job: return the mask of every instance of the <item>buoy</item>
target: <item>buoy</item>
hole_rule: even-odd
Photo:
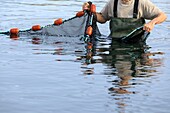
[[[62,18],[60,18],[54,21],[54,25],[61,25],[63,23]]]
[[[78,13],[77,11],[76,17],[80,17],[84,15],[84,11],[79,11]]]
[[[86,34],[90,36],[92,35],[93,28],[90,26],[89,25],[86,31]]]
[[[10,34],[16,34],[16,36],[19,32],[19,29],[17,28],[14,28],[10,29]]]
[[[96,11],[96,5],[92,4],[91,3],[90,12],[95,13]]]
[[[39,25],[34,25],[33,27],[32,25],[32,30],[35,31],[41,30],[41,26]]]

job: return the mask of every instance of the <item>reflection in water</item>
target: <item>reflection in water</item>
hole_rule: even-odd
[[[19,36],[16,34],[11,34],[10,37],[10,39],[17,40],[19,39]]]
[[[56,59],[57,62],[67,62],[65,61],[72,62],[80,62],[81,64],[81,70],[84,76],[85,75],[93,75],[95,72],[95,68],[97,67],[91,67],[92,64],[102,63],[103,64],[107,67],[104,71],[104,75],[112,76],[116,76],[118,78],[113,80],[109,78],[109,84],[110,82],[112,86],[107,88],[109,93],[113,98],[114,103],[119,107],[116,108],[120,111],[124,112],[125,107],[128,106],[128,100],[130,100],[129,94],[130,95],[136,94],[139,92],[137,91],[131,90],[132,85],[134,88],[135,86],[143,84],[143,82],[141,83],[135,79],[139,78],[144,77],[142,78],[153,76],[156,71],[156,67],[158,67],[162,65],[162,59],[152,57],[158,54],[164,54],[161,52],[157,52],[151,53],[149,52],[149,48],[145,43],[136,45],[130,45],[122,43],[119,43],[114,41],[104,44],[104,42],[87,43],[77,42],[79,41],[74,42],[74,46],[70,46],[73,44],[70,40],[66,40],[65,37],[63,39],[59,38],[58,40],[55,36],[55,39],[35,36],[34,35],[31,39],[32,44],[51,44],[56,48],[50,49],[35,49],[35,51],[39,51],[33,54],[50,54],[55,55],[59,58]],[[64,58],[65,55],[74,56],[74,59]],[[75,44],[76,42],[76,46],[75,48]]]
[[[84,75],[89,75],[94,74],[94,68],[88,68],[87,65],[95,63],[93,59],[93,57],[95,53],[95,49],[94,46],[95,48],[95,43],[94,43],[88,42],[90,43],[87,43],[85,47],[86,51],[85,55],[80,57],[80,61],[81,60],[85,59],[83,63],[82,62],[82,67],[80,67],[84,69],[83,72]]]
[[[66,61],[73,62],[81,62],[81,70],[84,75],[91,75],[95,74],[95,70],[93,69],[96,67],[91,67],[92,64],[100,63],[105,64],[107,68],[104,71],[104,75],[108,75],[109,77],[114,76],[118,78],[113,80],[109,79],[109,84],[110,82],[112,86],[108,88],[109,95],[111,95],[112,96],[115,103],[118,107],[116,108],[120,111],[124,112],[125,107],[128,106],[128,100],[130,100],[129,94],[130,95],[136,94],[139,92],[137,91],[131,90],[132,85],[134,87],[141,84],[140,82],[135,79],[139,78],[144,77],[142,78],[153,76],[156,71],[156,67],[158,67],[162,65],[162,59],[152,57],[158,54],[163,54],[162,52],[158,52],[150,53],[149,50],[150,48],[145,44],[131,45],[120,43],[113,41],[110,43],[103,44],[103,42],[89,43],[76,43],[76,45],[72,46],[73,44],[67,40],[61,40],[57,39],[53,40],[43,39],[45,38],[32,37],[32,41],[30,41],[34,44],[40,44],[44,43],[45,44],[49,43],[55,45],[55,49],[38,49],[39,52],[35,53],[36,54],[50,54],[60,56],[62,56],[55,60],[58,62],[64,61],[65,63]],[[75,56],[75,59],[63,58],[61,58],[65,55]],[[94,58],[94,57],[98,57],[99,58]],[[84,52],[83,50],[82,48],[84,48]]]
[[[32,40],[32,44],[41,44],[42,43],[42,39],[38,37],[33,37]]]
[[[169,64],[168,64],[170,53],[169,43],[170,41],[168,37],[170,33],[169,18],[165,23],[155,28],[148,40],[153,49],[151,49],[146,45],[131,45],[119,44],[115,42],[110,43],[104,42],[100,42],[96,45],[92,45],[92,49],[88,49],[87,45],[75,38],[69,37],[47,37],[41,36],[29,37],[21,37],[13,36],[6,38],[6,36],[1,35],[1,57],[0,64],[1,68],[0,75],[0,113],[20,113],[27,112],[31,113],[54,112],[66,113],[64,112],[76,113],[80,112],[85,113],[118,113],[137,112],[141,113],[148,112],[148,108],[152,112],[164,112],[168,113],[170,100],[169,95]],[[0,1],[1,7],[1,16],[0,31],[6,31],[13,27],[17,27],[21,29],[26,29],[35,24],[40,24],[43,26],[50,24],[52,20],[60,17],[64,19],[74,16],[77,11],[81,10],[82,1],[75,0],[71,1],[61,0],[19,0]],[[170,14],[169,5],[169,0],[162,1],[158,0],[152,0],[158,5],[169,15]],[[103,8],[103,4],[107,1],[96,0],[92,1],[95,3],[99,11]],[[158,56],[163,53],[156,50],[164,51],[166,53],[165,57],[166,63],[162,67],[162,58]],[[107,25],[101,25],[100,29],[106,36],[108,31]],[[87,76],[79,76],[79,74],[83,74]],[[144,98],[146,101],[142,102]]]
[[[145,44],[135,45],[131,45],[120,43],[113,41],[109,43],[104,44],[104,42],[89,43],[84,43],[76,41],[72,43],[71,40],[64,39],[66,38],[66,37],[62,39],[60,38],[51,38],[53,37],[47,38],[35,36],[34,37],[28,38],[23,41],[28,40],[33,44],[38,45],[44,44],[42,45],[44,46],[34,46],[39,48],[37,49],[33,49],[37,52],[33,54],[35,54],[39,55],[46,54],[56,55],[57,57],[54,61],[61,62],[80,62],[81,64],[81,70],[84,75],[91,75],[95,74],[95,68],[99,68],[97,67],[92,67],[94,63],[95,64],[99,63],[103,64],[107,67],[104,71],[104,75],[108,75],[109,79],[108,83],[112,85],[108,87],[107,86],[108,93],[111,98],[111,102],[107,105],[112,108],[112,103],[114,103],[114,107],[116,105],[115,109],[121,113],[123,113],[127,110],[124,109],[129,105],[129,101],[131,101],[131,97],[128,95],[136,95],[140,91],[136,91],[136,89],[131,89],[131,88],[141,84],[140,82],[135,79],[139,78],[144,77],[142,78],[153,76],[156,71],[156,67],[158,67],[162,65],[162,59],[152,57],[158,54],[163,54],[162,52],[158,52],[150,53],[149,50],[150,48]],[[51,49],[51,47],[44,50],[45,44],[49,44],[53,46]],[[117,79],[112,80],[112,76],[116,76]],[[22,38],[19,39],[22,40]],[[64,57],[67,56],[69,57]],[[142,84],[144,83],[143,81]]]
[[[114,41],[112,41],[112,43],[109,49],[109,54],[103,54],[99,55],[102,56],[103,60],[103,62],[107,64],[108,67],[113,69],[111,72],[106,70],[106,72],[105,73],[110,75],[111,74],[117,75],[120,78],[119,85],[123,86],[125,85],[129,85],[128,81],[133,77],[145,77],[152,76],[152,72],[156,72],[157,71],[153,68],[159,66],[163,63],[161,63],[161,59],[155,59],[150,57],[153,56],[156,54],[163,54],[162,52],[158,52],[152,53],[148,52],[149,48],[146,44],[130,45],[121,43],[118,43]],[[100,51],[103,51],[101,47]]]
[[[156,71],[156,67],[158,67],[162,65],[162,59],[152,57],[158,54],[163,54],[162,52],[158,52],[150,53],[149,50],[150,49],[145,43],[139,44],[130,45],[116,42],[112,40],[111,44],[101,45],[103,46],[98,47],[91,44],[87,45],[86,50],[86,55],[81,57],[81,60],[85,59],[83,65],[86,65],[81,67],[86,69],[83,72],[85,75],[94,74],[94,68],[87,68],[89,67],[87,65],[91,64],[98,63],[100,59],[95,59],[92,57],[97,56],[101,56],[100,63],[106,64],[107,68],[106,70],[105,68],[104,74],[110,76],[117,76],[117,79],[112,80],[108,81],[112,83],[112,87],[108,88],[109,94],[114,97],[115,104],[117,104],[119,109],[120,107],[122,111],[128,104],[127,100],[130,100],[130,97],[127,96],[133,94],[139,93],[135,91],[131,91],[130,88],[141,84],[140,82],[135,79],[139,78],[144,77],[142,78],[153,76]],[[90,46],[90,49],[87,47]]]
[[[109,53],[107,54],[101,54],[99,55],[103,58],[102,61],[104,63],[107,65],[108,69],[105,70],[105,74],[110,75],[117,76],[118,79],[117,80],[113,80],[111,81],[112,85],[112,87],[108,88],[109,92],[112,96],[114,96],[115,101],[119,101],[115,103],[121,108],[126,106],[128,104],[124,101],[130,98],[127,98],[126,97],[126,96],[120,96],[121,94],[129,96],[127,95],[132,94],[136,94],[136,92],[134,91],[128,91],[129,88],[133,85],[133,86],[138,84],[140,83],[135,83],[135,78],[142,77],[148,77],[153,76],[153,72],[157,72],[156,71],[155,67],[160,66],[161,66],[162,62],[162,60],[158,58],[158,59],[151,58],[156,54],[163,54],[162,52],[158,52],[152,53],[148,52],[149,48],[145,43],[141,44],[128,45],[128,44],[119,43],[115,41],[112,41],[111,44],[112,45],[108,48],[101,48],[98,50],[102,53],[105,51],[109,51]]]

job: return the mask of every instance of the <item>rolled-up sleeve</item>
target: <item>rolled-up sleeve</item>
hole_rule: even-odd
[[[155,5],[149,0],[144,0],[143,9],[143,15],[145,19],[151,19],[149,20],[153,19],[159,15],[162,11]]]
[[[114,6],[113,1],[115,0],[109,0],[101,11],[100,13],[101,13],[103,17],[107,20],[110,20],[111,16],[112,18],[113,12],[113,4]]]

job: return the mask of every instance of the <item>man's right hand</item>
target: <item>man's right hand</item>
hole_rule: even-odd
[[[97,22],[102,23],[104,23],[108,20],[105,20],[101,13],[96,13],[98,12],[95,13],[97,18]],[[90,10],[90,4],[87,2],[85,2],[82,7],[83,12],[85,10]]]
[[[83,12],[85,10],[90,10],[90,6],[88,2],[85,2],[82,7]]]

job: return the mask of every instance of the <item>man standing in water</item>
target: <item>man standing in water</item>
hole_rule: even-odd
[[[148,32],[151,32],[155,25],[161,23],[165,21],[167,17],[163,11],[162,11],[157,7],[149,0],[109,0],[101,11],[96,13],[97,21],[100,23],[105,23],[106,21],[110,21],[110,32],[111,30],[110,36],[113,39],[122,39],[123,36],[125,36],[135,29],[139,27]],[[131,77],[136,75],[136,64],[139,64],[139,59],[140,60],[143,60],[144,58],[148,58],[143,52],[139,51],[135,51],[131,50],[131,45],[129,49],[128,46],[124,45],[124,48],[122,44],[121,47],[117,42],[113,41],[111,45],[110,51],[108,56],[106,55],[101,57],[105,57],[105,59],[109,59],[111,62],[108,66],[112,65],[117,71],[117,75],[121,78],[120,85],[128,85],[128,82]],[[89,10],[90,6],[89,3],[84,3],[83,8],[83,10]],[[145,19],[151,20],[147,23],[145,23]],[[146,56],[145,57],[141,59],[142,56]],[[145,61],[140,61],[141,62],[147,62]],[[132,39],[135,40],[136,37]],[[113,60],[111,60],[112,57]]]
[[[165,21],[167,17],[163,11],[162,11],[157,7],[149,0],[109,0],[106,4],[104,8],[98,13],[96,13],[97,21],[100,23],[105,23],[105,22],[110,20],[110,28],[111,34],[110,32],[110,37],[115,38],[119,38],[125,36],[130,32],[132,31],[128,31],[142,26],[143,26],[143,30],[148,31],[146,32],[151,32],[155,25],[158,24],[159,24]],[[89,3],[84,3],[83,8],[83,10],[88,10],[89,8]],[[147,23],[145,23],[145,19],[152,20]]]

